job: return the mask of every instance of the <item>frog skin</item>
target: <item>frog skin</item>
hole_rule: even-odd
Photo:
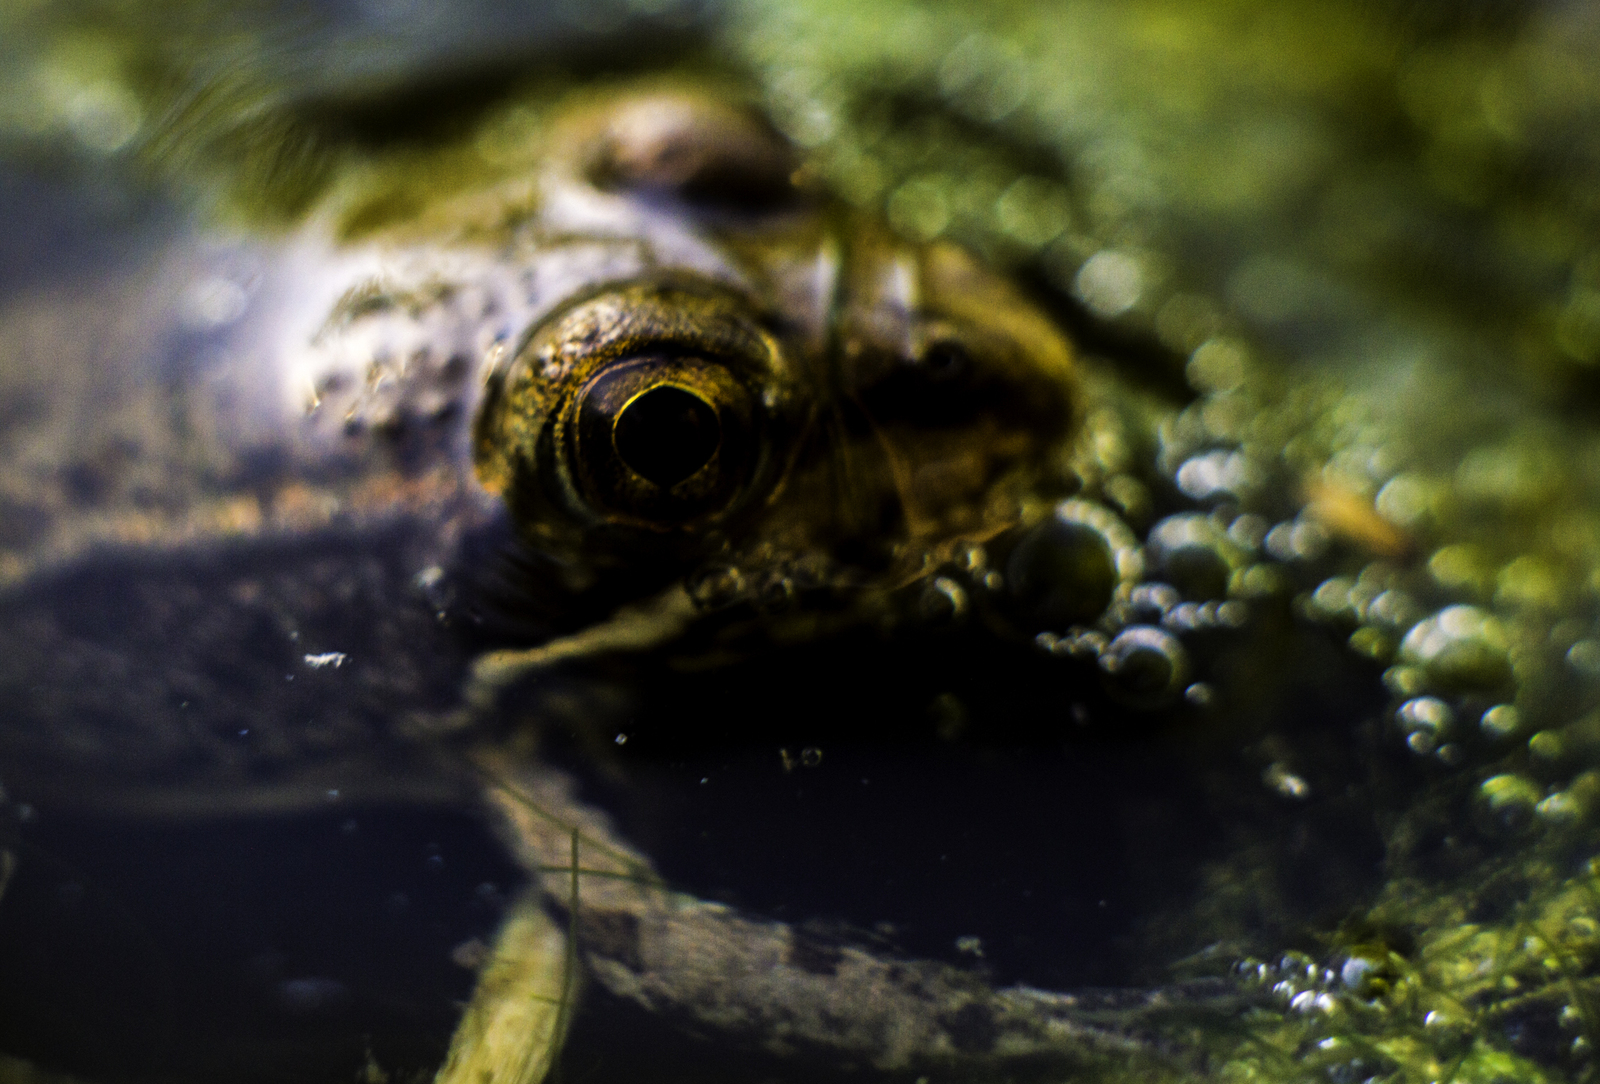
[[[1050,719],[1210,726],[1247,751],[1234,764],[1198,757],[1193,776],[1239,790],[1235,839],[1210,874],[1282,907],[1269,886],[1300,833],[1319,831],[1303,797],[1339,791],[1425,831],[1468,807],[1463,795],[1415,801],[1417,767],[1394,736],[1284,727],[1271,642],[1313,653],[1333,686],[1368,689],[1345,719],[1379,714],[1385,695],[1359,658],[1329,662],[1287,614],[1292,591],[1332,583],[1309,613],[1337,629],[1357,618],[1382,641],[1427,622],[1365,615],[1382,588],[1427,597],[1412,538],[1337,485],[1303,495],[1304,477],[1247,451],[1232,418],[1278,407],[1267,448],[1328,416],[1327,401],[1285,406],[1236,344],[1214,343],[1190,367],[1201,400],[1190,410],[1135,390],[1102,358],[1067,364],[1060,340],[1007,288],[952,249],[902,246],[864,215],[831,206],[758,121],[697,96],[638,97],[617,123],[603,93],[548,122],[537,167],[409,205],[382,188],[336,192],[312,227],[281,247],[245,242],[197,257],[185,246],[144,274],[132,294],[15,318],[26,356],[42,357],[121,310],[134,342],[99,346],[95,365],[179,365],[185,407],[171,429],[172,395],[41,362],[17,367],[21,402],[76,404],[38,410],[48,424],[8,428],[8,574],[9,688],[51,691],[50,727],[8,731],[8,784],[44,809],[84,802],[127,813],[292,809],[324,800],[487,803],[504,817],[513,854],[546,879],[547,907],[570,921],[592,982],[615,996],[755,1047],[895,1070],[950,1066],[995,1073],[1017,1060],[1127,1074],[1177,1046],[1148,1010],[1209,1008],[1219,1031],[1258,997],[1297,1006],[1261,1034],[1297,1035],[1304,1003],[1362,1013],[1377,985],[1416,983],[1394,932],[1362,927],[1327,955],[1245,964],[1248,981],[1100,995],[985,985],[970,974],[669,894],[638,849],[534,751],[566,710],[603,733],[604,704],[561,705],[565,668],[711,668],[776,657],[815,640],[948,624],[1032,657],[1069,696]],[[844,409],[811,414],[772,403],[773,432],[826,433],[751,472],[771,486],[771,504],[732,504],[680,533],[606,506],[569,462],[547,486],[521,486],[503,405],[541,401],[527,374],[546,343],[575,331],[608,359],[629,357],[637,332],[604,322],[611,311],[699,312],[719,333],[674,331],[673,351],[737,356],[838,357],[850,341],[867,342],[866,363],[769,371],[803,403],[827,388]],[[1001,447],[983,426],[936,440],[881,408],[919,399],[915,381],[874,403],[868,383],[942,339],[919,319],[1022,345],[1029,364],[1005,370],[1006,350],[963,349],[1028,393],[1020,447]],[[521,983],[565,1004],[573,977],[536,904],[517,909],[481,987]],[[1395,693],[1419,733],[1506,692],[1493,657]],[[1221,890],[1172,925],[1237,934],[1253,906]],[[482,995],[459,1035],[454,1073],[495,1028],[505,1000]],[[130,682],[109,698],[100,675],[138,672],[141,650],[154,668],[181,676],[194,699]],[[672,115],[713,118],[688,143],[688,168],[653,150]],[[41,634],[74,597],[98,600],[88,633]],[[113,650],[94,651],[112,612],[144,615]],[[1269,914],[1250,949],[1287,942],[1299,919]],[[1040,589],[1028,539],[1069,558]],[[154,281],[188,317],[146,321]],[[1513,780],[1489,821],[1533,808]],[[519,243],[551,276],[532,300]],[[109,440],[83,454],[72,437],[120,430],[145,443]],[[173,725],[204,698],[220,726]],[[181,366],[208,358],[221,379],[190,381]],[[1419,634],[1410,661],[1422,672],[1439,657]],[[726,511],[728,544],[701,532]],[[734,177],[735,207],[706,200]],[[713,409],[722,392],[680,376]],[[194,620],[225,597],[223,625]],[[902,466],[931,458],[940,467],[919,479]],[[282,725],[314,704],[315,728]],[[200,644],[176,667],[173,644]]]
[[[36,326],[9,373],[23,418],[9,429],[7,570],[20,631],[31,599],[55,607],[79,570],[139,561],[142,554],[336,550],[363,536],[387,534],[396,563],[370,569],[371,590],[409,599],[463,597],[498,575],[503,597],[469,617],[506,643],[538,644],[545,655],[604,650],[608,614],[662,592],[660,630],[628,645],[637,651],[677,635],[697,611],[771,609],[796,592],[838,593],[841,626],[881,615],[884,597],[1014,524],[1050,469],[1046,452],[1071,426],[1075,387],[1065,340],[1010,288],[953,247],[915,249],[789,185],[786,146],[713,98],[639,91],[636,97],[575,109],[549,141],[565,152],[532,168],[539,206],[521,208],[504,192],[457,197],[501,202],[495,233],[416,245],[385,236],[337,245],[320,222],[274,250],[244,245],[198,256],[180,249],[137,276],[130,308],[159,305],[144,283],[178,284],[177,313],[148,322],[149,340],[96,342],[80,365],[47,367],[60,326]],[[200,730],[180,724],[188,695],[176,686],[124,692],[98,715],[92,701],[39,704],[53,726],[9,726],[6,740],[34,785],[111,800],[199,754],[225,793],[266,769],[248,753],[223,753],[213,737],[248,727],[274,755],[300,760],[304,741],[251,708],[296,656],[320,656],[353,642],[334,610],[359,611],[327,597],[311,612],[271,616],[291,639],[259,675],[228,690],[192,674],[212,718]],[[470,647],[451,632],[449,606],[410,603],[422,623],[321,670],[351,677],[368,665],[412,676],[329,719],[328,745],[345,749],[379,738],[396,704],[411,702],[416,727],[440,726]],[[202,631],[209,599],[133,595],[98,603],[155,623],[133,641],[210,656],[190,635],[246,637],[246,627]],[[17,632],[39,654],[14,661],[9,687],[91,688],[101,659]],[[769,207],[693,203],[698,174],[753,168],[739,158],[748,142],[776,176],[732,181],[777,186]],[[646,175],[597,185],[620,129],[673,171],[684,153],[709,157],[687,181]],[[679,486],[663,488],[632,469],[617,448],[644,459],[673,454],[672,423],[714,431]],[[623,404],[663,389],[681,406],[623,436]],[[232,595],[267,616],[281,603],[269,578],[230,574]],[[220,294],[241,306],[215,331],[184,311]],[[606,394],[611,427],[590,431],[589,413]],[[561,637],[575,629],[597,641],[574,649]]]

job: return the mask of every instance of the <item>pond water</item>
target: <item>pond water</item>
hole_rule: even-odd
[[[1320,5],[758,3],[209,5],[178,9],[30,1],[0,21],[0,721],[0,1080],[217,1080],[858,1079],[1585,1080],[1593,1073],[1600,949],[1600,449],[1594,422],[1600,349],[1600,20],[1584,4]]]

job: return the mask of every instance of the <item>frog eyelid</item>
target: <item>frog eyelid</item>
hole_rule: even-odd
[[[626,194],[645,199],[670,200],[692,208],[750,213],[788,208],[802,191],[797,184],[798,158],[786,140],[756,111],[686,90],[645,93],[615,105],[585,154],[581,170],[587,181],[603,191]]]

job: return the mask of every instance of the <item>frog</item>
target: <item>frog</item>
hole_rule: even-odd
[[[315,228],[259,263],[254,240],[195,264],[191,248],[137,276],[132,311],[146,312],[150,282],[175,283],[183,337],[99,357],[216,356],[166,449],[108,439],[58,475],[59,498],[25,472],[56,452],[24,439],[9,493],[23,537],[7,551],[17,687],[82,698],[5,758],[32,810],[83,802],[126,813],[391,801],[490,806],[537,889],[505,921],[445,1073],[493,1047],[496,1070],[537,1077],[567,1014],[579,985],[789,1058],[994,1075],[1016,1060],[1131,1076],[1178,1048],[1179,1074],[1216,1062],[1289,1074],[1276,1048],[1330,1071],[1423,1064],[1436,1051],[1528,1072],[1480,1029],[1560,1017],[1549,990],[1522,971],[1481,1010],[1439,973],[1471,955],[1405,932],[1406,911],[1432,907],[1437,930],[1493,937],[1498,915],[1545,925],[1582,919],[1582,883],[1519,912],[1515,842],[1548,821],[1556,857],[1581,839],[1585,782],[1560,776],[1561,752],[1497,770],[1495,741],[1526,738],[1506,627],[1472,599],[1469,552],[1421,565],[1415,476],[1383,498],[1334,469],[1336,394],[1284,403],[1249,348],[1223,335],[1194,341],[1180,393],[1152,394],[1066,339],[973,258],[925,238],[907,244],[836,204],[761,116],[671,84],[630,98],[603,91],[544,116],[506,115],[492,154],[440,156],[448,181],[354,179]],[[674,893],[612,819],[573,795],[647,786],[666,734],[728,758],[784,732],[820,740],[764,749],[770,783],[822,772],[857,752],[838,728],[781,721],[753,738],[648,703],[707,705],[718,682],[754,695],[778,686],[815,716],[840,708],[792,687],[800,658],[846,673],[854,654],[884,683],[940,692],[908,726],[894,694],[864,698],[902,750],[1057,765],[1057,785],[1085,791],[1100,770],[1151,807],[1164,834],[1192,819],[1211,850],[1189,864],[1138,848],[1151,867],[1190,877],[1137,933],[1209,980],[1099,991],[1018,981],[995,936],[959,939],[966,968],[919,961],[874,942]],[[118,732],[95,734],[104,674],[128,656],[65,652],[36,630],[74,595],[155,619],[128,638],[167,659],[182,627],[218,659],[266,659],[256,676],[184,674],[194,696],[117,711]],[[38,363],[21,402],[104,400],[88,430],[150,439],[175,404],[132,380],[78,385]],[[868,346],[836,373],[791,371],[757,311]],[[1296,916],[1285,884],[1297,852],[1337,889],[1311,906],[1376,916],[1341,928]],[[720,475],[722,449],[807,431],[840,458],[751,459]],[[1451,875],[1406,859],[1430,838],[1494,890],[1438,889]],[[827,382],[865,378],[892,387],[801,423]],[[697,475],[709,487],[677,503],[633,504],[655,484],[642,468]],[[51,304],[37,357],[112,306],[97,298],[76,312]],[[1303,699],[1338,706],[1290,720],[1282,673],[1325,676]],[[591,398],[610,434],[608,474],[591,465],[581,406]],[[1025,811],[988,842],[1040,863]],[[1093,801],[1069,806],[1089,836],[1128,824]],[[191,620],[216,598],[256,619],[232,630]],[[530,263],[554,276],[551,313],[528,308]],[[619,361],[647,375],[613,402],[600,369]],[[1126,255],[1073,268],[1089,300]],[[888,207],[901,233],[928,233],[911,192]],[[173,727],[172,715],[207,701],[227,728]],[[665,468],[650,453],[665,431],[700,449]],[[1341,851],[1354,809],[1391,819]],[[970,414],[973,372],[996,376],[997,397]],[[163,578],[159,553],[224,571]],[[284,734],[271,717],[288,703],[320,723]],[[1306,927],[1324,930],[1321,950],[1272,952]],[[1395,868],[1386,897],[1368,869],[1386,849]],[[564,711],[583,757],[551,747]],[[912,408],[959,420],[932,440]],[[1242,1019],[1251,1038],[1242,1049],[1216,1050]],[[829,281],[880,291],[821,300]],[[359,678],[352,711],[321,711]],[[1561,927],[1553,959],[1584,951]],[[675,330],[640,356],[632,352],[662,325]],[[1462,738],[1462,717],[1483,714],[1478,737]],[[581,699],[566,675],[601,678]],[[267,350],[234,353],[265,327]],[[1040,752],[1065,747],[1075,775]],[[957,807],[968,773],[938,799]],[[1188,772],[1159,771],[1166,747]],[[338,566],[366,560],[355,584]]]
[[[499,810],[519,863],[543,885],[510,908],[439,1079],[538,1080],[554,1055],[574,994],[575,945],[592,943],[614,989],[648,980],[662,987],[641,999],[698,1008],[713,995],[683,965],[704,950],[729,954],[727,981],[738,983],[744,959],[779,953],[776,990],[750,990],[752,1023],[861,1057],[881,1023],[936,1008],[946,1017],[905,1050],[875,1053],[885,1068],[933,1058],[959,1026],[984,1031],[990,994],[954,968],[898,966],[679,896],[537,756],[539,720],[564,667],[646,653],[700,666],[871,627],[875,635],[981,604],[1010,638],[1027,642],[1038,619],[1093,620],[1136,566],[1127,530],[1083,501],[1055,506],[1074,486],[1057,453],[1079,430],[1083,401],[1068,339],[1014,287],[955,246],[909,246],[808,183],[792,146],[728,91],[666,81],[583,92],[559,104],[521,162],[396,213],[385,190],[339,194],[284,240],[175,246],[87,311],[129,309],[131,338],[91,339],[81,360],[47,364],[71,307],[12,317],[20,348],[6,371],[20,416],[8,427],[7,671],[6,784],[44,819],[81,807],[133,817],[246,816],[339,804],[487,802]],[[1005,555],[1031,588],[996,592],[984,548]],[[864,1020],[832,1040],[823,1005],[858,1001]],[[337,995],[302,978],[283,988],[307,1003]],[[1164,632],[1131,656],[1181,651]],[[1165,695],[1182,670],[1174,662],[1145,694]],[[954,571],[994,594],[968,602]],[[1126,1041],[1068,1022],[1091,1045]],[[565,908],[569,934],[552,925],[547,898]],[[779,1009],[815,1018],[778,1027]]]

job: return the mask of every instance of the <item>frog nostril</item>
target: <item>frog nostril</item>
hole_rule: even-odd
[[[697,473],[712,460],[721,445],[721,426],[715,409],[703,399],[689,391],[670,385],[659,385],[641,393],[624,405],[615,422],[612,433],[614,446],[619,457],[632,471],[663,489],[669,489]]]

